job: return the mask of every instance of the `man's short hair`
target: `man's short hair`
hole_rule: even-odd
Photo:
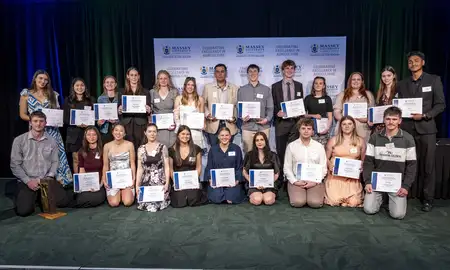
[[[225,64],[221,63],[220,63],[216,65],[215,64],[214,70],[217,71],[215,70],[219,67],[223,67],[226,73],[227,69],[227,68]]]
[[[41,111],[35,111],[31,113],[30,116],[30,121],[35,117],[39,118],[43,118],[46,122],[46,115]]]
[[[388,116],[399,116],[397,117],[402,118],[402,110],[399,108],[395,106],[392,106],[388,108],[384,111],[383,118],[384,118]]]
[[[419,57],[423,60],[425,60],[425,54],[419,51],[412,51],[407,54],[407,59],[408,59],[413,56],[417,56]]]
[[[298,130],[301,126],[309,126],[314,127],[314,121],[310,118],[302,118],[298,121],[297,126]]]
[[[281,68],[283,71],[286,67],[290,66],[293,66],[295,70],[296,66],[296,64],[293,60],[287,59],[289,60],[285,60],[282,64]]]
[[[257,69],[258,73],[260,72],[260,67],[258,65],[254,64],[250,64],[247,68],[247,73],[248,73],[250,69]]]

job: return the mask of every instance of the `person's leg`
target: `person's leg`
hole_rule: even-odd
[[[261,204],[263,200],[263,196],[262,192],[258,191],[254,191],[249,195],[250,199],[250,203],[257,206],[261,205]]]
[[[243,147],[244,153],[247,153],[252,150],[253,138],[253,137],[256,132],[252,131],[244,130],[242,131],[242,135]]]
[[[435,188],[435,163],[436,141],[436,134],[428,134],[426,135],[419,135],[418,139],[421,145],[421,153],[417,157],[417,159],[422,159],[423,165],[419,168],[423,170],[422,171],[421,176],[424,182],[423,190],[424,198],[424,203],[423,210],[427,212],[431,210],[432,204],[434,198]]]
[[[306,190],[306,203],[312,208],[318,208],[322,207],[324,202],[325,192],[324,184],[320,182],[320,184]]]
[[[265,205],[271,205],[275,203],[276,197],[275,193],[274,193],[270,191],[265,191],[267,192],[263,193],[263,201]]]
[[[121,194],[120,189],[106,189],[107,200],[109,205],[112,207],[118,207],[120,204],[121,198]]]
[[[286,134],[277,136],[276,137],[275,139],[276,143],[276,151],[280,161],[281,168],[283,168],[284,162],[285,153],[287,145],[287,142],[289,137],[289,133]],[[284,180],[284,175],[282,169],[280,172],[280,175],[278,179],[276,184],[281,186],[283,184]]]
[[[307,202],[306,189],[303,188],[292,184],[288,181],[287,186],[288,193],[290,204],[291,206],[296,207],[303,207],[306,203]]]
[[[56,203],[56,207],[61,208],[69,207],[70,206],[74,204],[74,195],[73,190],[65,190],[63,186],[58,182],[55,181],[53,185],[52,186],[52,191],[54,195]]]
[[[35,210],[36,199],[39,192],[29,189],[27,185],[19,181],[17,184],[17,192],[15,200],[15,211],[18,216],[22,216],[23,217],[31,215]]]
[[[134,188],[130,189],[131,188],[125,188],[127,189],[123,189],[120,191],[121,195],[122,202],[124,205],[124,206],[128,207],[132,205],[133,205],[135,196],[135,190]]]
[[[395,219],[403,219],[406,214],[407,206],[407,198],[405,197],[400,197],[395,193],[388,193],[389,199],[389,212],[391,217]]]
[[[78,164],[79,164],[78,157],[78,152],[74,152],[72,153],[73,165],[73,172],[74,174],[78,173],[79,169]]]
[[[216,204],[220,204],[225,200],[225,196],[224,192],[225,188],[220,187],[216,188],[212,188],[212,187],[208,185],[207,190],[207,194],[209,201]]]
[[[370,193],[366,193],[364,199],[364,212],[367,214],[375,214],[379,211],[382,201],[382,193],[380,192],[373,191]]]
[[[243,202],[246,198],[245,193],[243,187],[241,183],[239,183],[239,184],[233,187],[223,188],[224,198],[228,203],[233,204],[238,204]]]
[[[82,208],[95,207],[100,205],[104,203],[106,199],[106,192],[105,190],[102,186],[99,191],[93,192],[85,192],[77,194],[75,195],[76,199],[75,203],[73,207],[78,208]]]

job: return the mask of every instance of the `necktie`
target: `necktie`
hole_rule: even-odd
[[[288,101],[292,100],[290,85],[291,84],[290,82],[286,82],[287,94]]]

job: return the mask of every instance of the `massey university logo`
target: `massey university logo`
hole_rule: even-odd
[[[163,54],[165,55],[169,55],[171,51],[170,46],[163,46]]]
[[[314,53],[318,53],[319,49],[319,45],[317,44],[312,44],[311,47],[311,52]]]
[[[204,76],[210,75],[214,73],[214,67],[212,66],[202,66],[200,69],[200,73],[203,77]]]
[[[273,75],[278,76],[276,75],[280,75],[282,74],[282,70],[280,65],[274,65],[272,72],[273,72]],[[303,65],[296,65],[295,70],[295,75],[297,75],[301,74],[301,73],[303,69]]]
[[[243,54],[245,50],[243,45],[238,45],[236,48],[238,54]]]
[[[273,74],[276,75],[280,75],[281,73],[281,69],[280,65],[275,65],[273,68]]]

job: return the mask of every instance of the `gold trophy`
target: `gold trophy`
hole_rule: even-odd
[[[46,177],[40,180],[40,189],[41,201],[43,213],[39,214],[42,217],[53,220],[66,215],[66,213],[61,212],[57,212],[56,205],[56,199],[54,193],[57,183],[55,179],[50,177]]]

